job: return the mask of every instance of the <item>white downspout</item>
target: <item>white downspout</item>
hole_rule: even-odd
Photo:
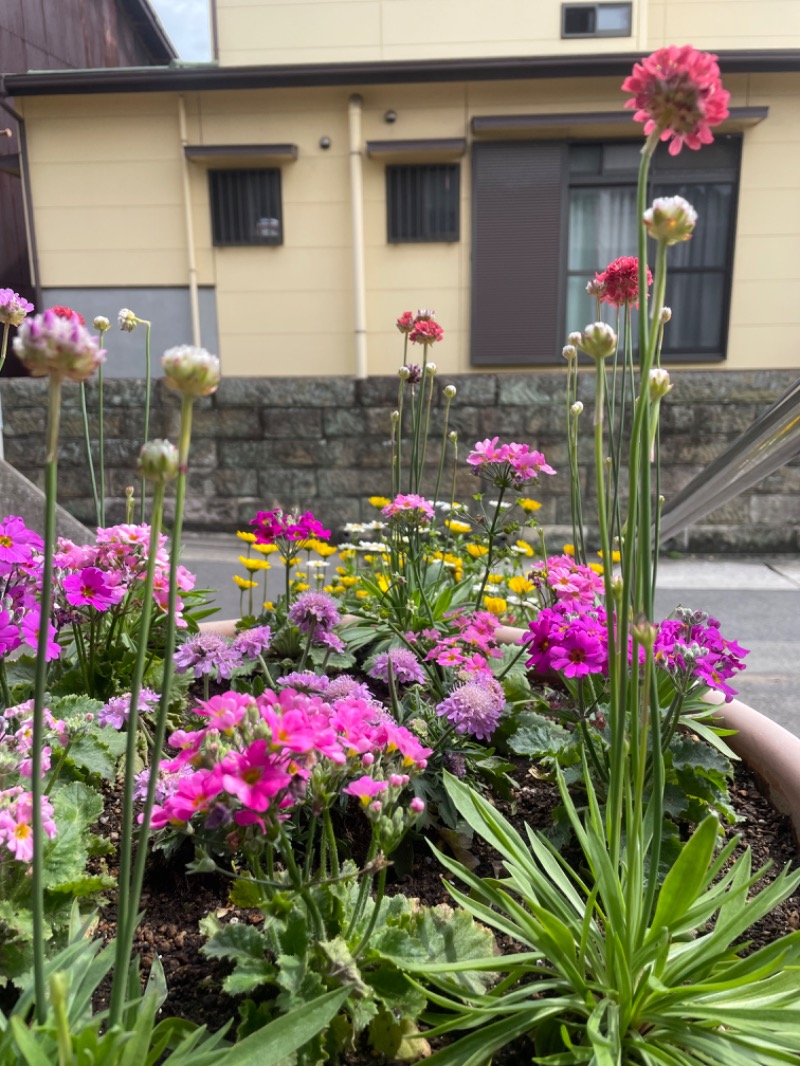
[[[188,143],[184,94],[178,94],[178,108],[181,149],[181,159],[183,194],[186,230],[192,339],[192,344],[199,348],[202,343],[201,336],[199,306],[198,279],[192,212],[189,167],[189,162],[186,156],[185,149]]]
[[[365,379],[368,375],[368,361],[366,319],[366,284],[364,238],[363,180],[362,169],[362,96],[355,94],[350,97],[348,105],[349,148],[352,228],[355,337],[355,375],[357,379]]]

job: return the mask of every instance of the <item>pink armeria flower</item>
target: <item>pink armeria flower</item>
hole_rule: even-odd
[[[414,325],[414,314],[410,311],[406,311],[396,319],[396,325],[399,331],[404,334],[409,334]]]
[[[638,284],[638,258],[631,256],[622,256],[610,263],[602,273],[596,274],[595,280],[599,286],[599,297],[602,302],[616,308],[631,305],[638,308],[639,297]],[[652,274],[648,267],[647,274],[648,289],[653,281]]]
[[[34,310],[34,305],[11,289],[5,288],[0,290],[0,323],[7,325],[19,326],[28,313]]]
[[[62,584],[67,602],[74,606],[91,606],[102,613],[121,601],[125,593],[124,588],[114,585],[108,574],[96,567],[87,567],[76,573],[63,578]]]
[[[681,47],[671,46],[657,51],[633,66],[633,73],[622,83],[622,90],[634,94],[624,107],[636,109],[633,120],[644,123],[644,133],[648,136],[656,130],[662,141],[670,140],[669,153],[676,156],[684,146],[695,149],[712,142],[711,128],[728,117],[729,93],[722,88],[716,55],[698,51],[689,45]]]
[[[95,337],[75,318],[69,319],[62,317],[52,309],[22,322],[13,343],[14,350],[18,358],[33,376],[45,376],[51,374],[77,382],[86,381],[105,360],[106,352],[99,348]]]
[[[409,342],[418,343],[428,346],[443,339],[443,329],[433,318],[434,312],[420,309],[415,316],[413,326],[408,335]]]
[[[434,508],[432,502],[417,494],[398,494],[392,502],[383,508],[381,513],[386,517],[400,520],[411,519],[416,522],[425,522],[432,521],[434,517]]]

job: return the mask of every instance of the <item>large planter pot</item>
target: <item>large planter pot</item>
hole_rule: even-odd
[[[719,693],[708,693],[705,701],[716,706],[715,721],[720,727],[737,731],[725,741],[755,775],[765,797],[774,808],[791,819],[796,839],[800,842],[800,738],[747,705],[735,699],[726,704]],[[231,619],[200,623],[200,630],[227,637],[235,636],[236,621]],[[525,631],[514,627],[499,627],[495,634],[500,643],[517,644]]]

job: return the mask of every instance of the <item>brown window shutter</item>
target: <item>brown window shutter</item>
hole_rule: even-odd
[[[560,142],[528,142],[474,143],[473,148],[472,285],[471,302],[471,360],[473,365],[553,365],[561,360],[561,262],[565,145]]]

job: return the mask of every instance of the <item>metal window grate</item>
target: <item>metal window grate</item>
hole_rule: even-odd
[[[283,243],[281,192],[281,173],[279,168],[209,170],[209,181],[213,242],[214,246],[279,245]]]
[[[395,165],[386,167],[387,201],[387,234],[389,243],[422,242],[454,242],[459,240],[459,198],[460,168],[458,164],[435,165]]]

